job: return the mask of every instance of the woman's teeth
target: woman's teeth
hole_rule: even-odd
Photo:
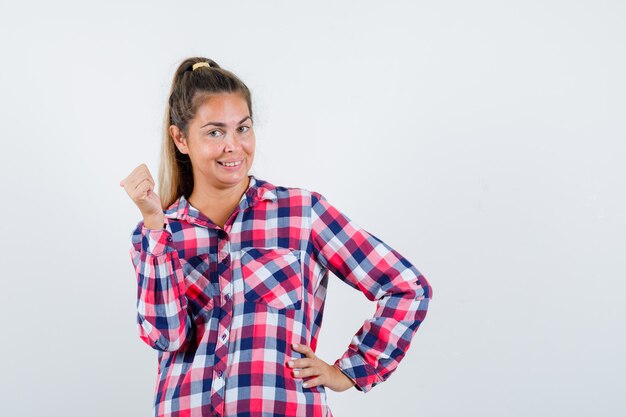
[[[222,162],[217,162],[225,166],[229,166],[230,167],[240,165],[242,161],[228,163]]]

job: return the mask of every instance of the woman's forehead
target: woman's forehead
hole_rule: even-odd
[[[195,119],[201,127],[207,124],[222,125],[236,125],[241,123],[250,117],[248,106],[246,101],[238,94],[219,94],[209,96],[200,104],[197,110]]]

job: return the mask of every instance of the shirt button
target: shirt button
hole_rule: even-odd
[[[222,378],[220,377],[222,377],[222,372],[223,371],[219,370],[217,372],[218,377]]]
[[[223,263],[227,263],[229,260],[229,254],[225,254],[227,255],[223,255],[225,256],[223,257],[221,262]]]
[[[172,237],[170,236],[168,236],[167,239],[168,242],[171,242],[172,241]]]

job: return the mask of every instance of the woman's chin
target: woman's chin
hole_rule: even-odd
[[[238,172],[222,173],[224,172],[216,173],[215,180],[220,183],[226,186],[236,186],[244,182],[248,183],[248,176],[247,171],[242,169]]]

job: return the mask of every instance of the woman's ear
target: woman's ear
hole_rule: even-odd
[[[183,132],[175,125],[171,125],[169,128],[169,132],[171,137],[179,151],[183,154],[188,154],[187,140],[184,136]]]

